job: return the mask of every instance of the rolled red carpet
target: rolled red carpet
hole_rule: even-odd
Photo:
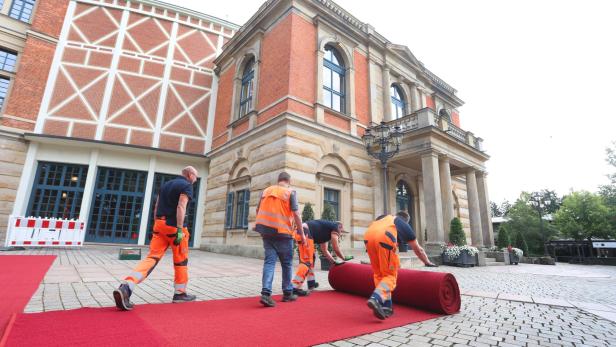
[[[461,304],[460,293],[456,279],[452,274],[446,273],[400,269],[398,275],[396,288],[393,293],[392,298],[395,303],[440,313],[451,314],[459,312]],[[332,267],[329,272],[329,283],[336,290],[353,294],[369,297],[374,290],[373,272],[370,265],[350,263]]]

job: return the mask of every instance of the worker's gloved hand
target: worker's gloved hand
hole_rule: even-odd
[[[345,261],[339,260],[334,260],[334,261],[333,265],[336,266],[337,266],[341,265],[345,263]]]
[[[354,256],[350,255],[348,256],[347,256],[343,259],[346,261],[348,261],[354,259]]]
[[[176,237],[174,241],[175,246],[176,245],[180,245],[181,241],[182,241],[184,236],[183,233],[183,229],[178,227],[177,230]]]

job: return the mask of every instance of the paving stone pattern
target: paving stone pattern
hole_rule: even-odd
[[[378,332],[328,344],[324,346],[481,346],[616,346],[616,268],[599,266],[582,266],[563,264],[548,266],[522,264],[518,266],[495,266],[465,269],[450,267],[422,270],[451,272],[456,276],[463,294],[462,311],[458,314]],[[113,306],[112,292],[138,261],[118,261],[118,247],[104,246],[88,246],[80,249],[37,249],[15,252],[0,252],[0,256],[7,254],[53,254],[58,256],[42,283],[25,309],[26,313],[89,307]],[[260,291],[262,260],[195,251],[191,251],[189,263],[189,291],[197,295],[197,300],[207,300],[238,297],[257,296]],[[173,272],[171,254],[167,253],[148,279],[137,287],[132,298],[136,304],[169,302],[172,296]],[[317,271],[316,276],[323,290],[329,289],[326,272]],[[275,277],[274,292],[280,293],[281,277],[279,269]],[[418,263],[414,260],[404,266],[416,268]]]

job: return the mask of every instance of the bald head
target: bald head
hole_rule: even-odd
[[[186,178],[189,182],[194,183],[196,182],[198,176],[198,172],[197,171],[194,167],[190,166],[186,166],[182,171],[182,176]]]

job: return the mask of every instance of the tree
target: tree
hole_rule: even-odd
[[[331,221],[336,221],[336,217],[333,209],[331,205],[327,203],[324,206],[323,211],[321,215],[321,219]]]
[[[542,216],[555,213],[560,207],[563,201],[558,196],[553,190],[543,189],[543,190],[530,193],[530,200],[531,204],[534,204],[536,209],[538,209]]]
[[[514,234],[513,241],[513,246],[522,250],[525,256],[529,254],[528,245],[525,240],[523,235],[521,232],[517,232]]]
[[[502,215],[501,211],[499,207],[495,202],[491,201],[490,200],[490,205],[491,213],[492,217],[502,217]]]
[[[599,188],[599,193],[602,197],[609,211],[609,220],[613,231],[616,231],[616,140],[612,144],[612,148],[607,147],[606,152],[607,155],[606,160],[608,164],[614,167],[615,172],[611,173],[607,175],[611,183],[606,185],[601,185]]]
[[[312,206],[312,204],[308,202],[309,203],[306,203],[302,211],[302,221],[304,222],[312,220],[314,220],[314,212]]]
[[[509,234],[507,225],[505,224],[501,225],[499,229],[497,243],[498,248],[500,249],[508,247],[510,244]]]
[[[544,240],[547,241],[555,237],[557,233],[556,229],[550,224],[539,219],[539,214],[533,207],[530,202],[532,193],[522,192],[519,198],[515,201],[508,214],[509,220],[502,225],[507,227],[510,235],[515,236],[516,233],[521,233],[528,246],[528,254],[533,255],[544,255]]]
[[[463,230],[463,227],[461,221],[456,217],[452,219],[450,227],[449,237],[449,241],[453,244],[457,246],[461,246],[466,245],[466,236]]]
[[[576,240],[589,240],[592,238],[608,238],[616,236],[614,231],[609,224],[609,210],[601,196],[584,191],[574,192],[565,199],[561,208],[555,215],[555,223],[563,234]]]

